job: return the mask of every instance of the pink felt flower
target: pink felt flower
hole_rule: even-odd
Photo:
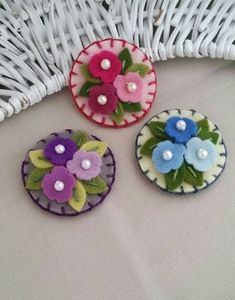
[[[112,113],[116,108],[118,102],[118,98],[115,93],[115,89],[112,84],[110,84],[106,83],[100,86],[95,86],[89,90],[89,97],[88,104],[90,108],[93,112],[98,113],[105,115]]]
[[[75,175],[77,179],[84,180],[90,180],[96,177],[100,174],[101,170],[102,160],[101,158],[96,152],[92,151],[89,152],[81,150],[78,150],[74,155],[72,160],[68,161],[67,164],[67,168],[69,172]]]
[[[114,87],[116,88],[116,92],[119,98],[122,102],[128,102],[137,103],[141,101],[142,100],[143,92],[143,83],[142,79],[138,73],[134,73],[130,72],[125,75],[118,75],[115,80],[114,83]]]
[[[66,202],[72,197],[73,193],[73,189],[76,181],[73,175],[69,173],[67,169],[65,167],[61,166],[55,166],[51,172],[43,177],[42,184],[43,193],[51,200],[55,200],[59,202]]]
[[[97,78],[100,78],[103,82],[108,83],[109,83],[113,82],[117,75],[121,72],[122,66],[122,64],[117,55],[109,51],[104,50],[97,54],[92,57],[89,64],[89,70],[92,75]]]

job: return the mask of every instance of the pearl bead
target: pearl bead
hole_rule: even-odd
[[[56,181],[54,185],[54,189],[59,192],[64,190],[64,186],[65,187],[63,182],[58,180],[59,181]]]
[[[203,150],[202,148],[198,150],[197,154],[198,158],[202,160],[206,159],[208,155],[208,151],[204,149]]]
[[[101,68],[104,70],[109,70],[111,67],[111,63],[109,59],[103,59],[101,62]]]
[[[59,154],[63,154],[65,151],[65,147],[63,146],[65,145],[59,144],[54,148],[56,153]]]
[[[81,163],[81,167],[85,170],[86,170],[90,169],[91,165],[91,161],[87,159],[84,159]]]
[[[185,131],[186,127],[186,122],[184,120],[180,120],[176,122],[176,128],[181,131]]]
[[[128,82],[127,84],[127,88],[128,92],[133,93],[137,90],[137,84],[134,82]]]
[[[105,105],[106,104],[108,99],[107,98],[105,95],[100,95],[97,100],[100,105]]]
[[[163,155],[163,159],[168,161],[172,159],[173,158],[173,154],[171,150],[166,150],[164,151],[162,157]]]

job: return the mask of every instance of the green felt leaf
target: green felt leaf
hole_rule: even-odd
[[[173,191],[179,187],[184,181],[186,172],[185,164],[183,163],[181,167],[180,168],[176,170],[172,170],[172,171],[166,174],[165,173],[165,178],[167,190],[172,191]]]
[[[194,169],[194,167],[186,163],[185,164],[185,168],[186,172],[184,181],[192,185],[193,186],[202,186],[203,184],[203,180],[204,180],[203,176],[203,172],[198,171]]]
[[[143,64],[134,64],[132,65],[127,69],[126,73],[131,72],[135,72],[140,73],[138,74],[142,77],[145,77],[149,71],[150,69],[147,65]]]
[[[151,158],[153,150],[155,149],[159,142],[162,142],[160,141],[162,140],[157,137],[153,137],[151,138],[145,142],[146,143],[142,146],[140,154],[141,153],[143,155],[150,156]]]
[[[132,64],[132,57],[128,48],[124,48],[126,49],[123,49],[119,55],[120,56],[118,56],[122,63],[122,73],[125,73],[127,70]]]
[[[116,109],[115,110],[112,114],[111,117],[113,121],[117,124],[119,124],[123,121],[124,113],[123,106],[121,102],[119,102]]]
[[[202,140],[206,140],[209,139],[212,143],[217,144],[219,138],[219,134],[217,132],[213,132],[205,130],[202,130],[198,135],[198,137],[202,139]]]
[[[82,131],[80,131],[76,132],[74,135],[73,133],[72,139],[76,144],[78,147],[79,148],[84,144],[89,141],[89,137],[87,133]]]
[[[122,104],[124,111],[129,112],[137,112],[141,111],[142,107],[140,103],[132,103],[122,102]]]
[[[207,118],[203,119],[197,122],[198,130],[198,134],[203,130],[207,130],[208,132],[209,128],[209,124],[207,119],[205,119]]]
[[[89,151],[94,151],[96,152],[102,157],[105,153],[107,149],[108,148],[106,143],[99,141],[89,141],[87,142],[81,146],[80,150]]]
[[[162,139],[160,140],[167,140],[168,138],[168,137],[165,133],[165,123],[156,121],[151,121],[153,122],[148,123],[148,126],[150,130],[153,135],[158,137]]]
[[[83,181],[82,183],[85,189],[88,194],[95,195],[103,193],[107,191],[108,189],[108,187],[106,183],[102,178],[98,176],[98,177],[95,178],[89,181]]]
[[[36,168],[41,169],[48,169],[53,167],[53,166],[50,161],[47,160],[44,156],[44,150],[40,150],[42,149],[38,150],[33,150],[29,152],[29,155],[31,162]]]
[[[89,90],[93,87],[99,84],[92,82],[88,82],[88,81],[84,83],[79,92],[79,96],[84,97],[88,97],[89,95]]]
[[[82,183],[78,181],[77,181],[75,186],[73,190],[73,196],[68,202],[69,205],[76,211],[80,212],[84,206],[86,202],[87,196],[86,191]]]
[[[88,64],[83,64],[80,66],[80,70],[83,75],[88,82],[95,83],[101,83],[101,80],[97,78],[94,78],[91,74],[88,67]]]
[[[40,190],[41,188],[41,184],[43,177],[51,170],[49,169],[34,169],[29,175],[26,182],[26,189],[33,190]]]

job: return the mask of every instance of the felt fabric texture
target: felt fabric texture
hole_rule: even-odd
[[[33,150],[29,152],[29,155],[31,163],[37,168],[42,169],[47,169],[53,167],[52,163],[45,158],[44,154],[44,150],[40,149],[36,150]]]
[[[41,184],[43,177],[51,170],[45,169],[38,169],[36,168],[30,173],[26,182],[26,188],[30,190],[41,190]]]
[[[69,199],[68,203],[74,210],[78,212],[82,211],[83,208],[86,202],[87,198],[87,194],[85,189],[81,182],[78,181],[77,180],[74,188],[73,191],[73,197],[70,199]]]
[[[104,142],[92,140],[90,141],[88,141],[81,146],[80,149],[81,150],[90,151],[94,151],[98,153],[101,157],[105,154],[108,148],[107,144]]]
[[[178,170],[173,170],[169,172],[166,174],[165,175],[166,186],[169,191],[173,191],[179,187],[184,182],[186,173],[186,168],[184,163],[183,163],[180,168],[176,169]]]
[[[43,193],[51,200],[55,200],[59,202],[66,202],[71,198],[72,198],[73,193],[73,189],[75,185],[76,181],[73,175],[70,173],[68,171],[65,167],[61,166],[56,166],[58,167],[54,167],[52,171],[48,174],[43,177],[42,184]],[[64,189],[61,191],[57,191],[54,187],[56,181],[60,181],[64,183]]]
[[[224,169],[227,153],[222,136],[219,131],[217,126],[202,115],[192,110],[184,110],[177,109],[173,110],[167,110],[154,117],[144,125],[137,139],[137,157],[142,172],[153,182],[165,191],[178,194],[183,194],[194,193],[206,188],[217,179]],[[185,149],[183,156],[183,163],[176,169],[171,170],[167,169],[162,172],[156,166],[157,159],[153,159],[154,153],[164,140],[176,145],[182,145]],[[201,132],[205,132],[204,137],[208,136],[210,138],[203,140],[197,137],[192,137],[186,144],[179,144],[174,142],[176,141],[165,133],[166,123],[176,117],[181,119],[174,119],[175,125],[178,120],[188,119],[193,121],[196,125],[197,129],[196,135],[200,136]],[[174,160],[170,156],[163,158],[163,152],[170,149],[165,148],[159,156],[159,161],[164,160],[166,164]],[[186,160],[186,151],[189,157]],[[185,146],[190,145],[189,148]],[[152,161],[150,158],[152,154]],[[215,151],[215,157],[213,153]]]
[[[107,192],[108,188],[108,187],[105,181],[99,176],[97,176],[97,177],[89,181],[83,181],[82,183],[87,193],[91,195],[95,195]]]
[[[92,111],[103,115],[107,115],[113,112],[116,108],[118,102],[118,98],[116,95],[115,90],[112,84],[106,83],[105,83],[100,86],[96,86],[91,88],[89,92],[89,97],[88,104]],[[100,104],[98,101],[98,97],[102,95],[107,97],[107,102],[104,104]]]
[[[83,131],[75,131],[68,129],[61,133],[52,133],[46,138],[40,140],[36,145],[35,149],[30,151],[27,155],[22,165],[22,176],[24,184],[33,201],[41,208],[54,214],[62,216],[76,216],[91,210],[102,202],[110,191],[114,180],[116,167],[112,153],[105,143],[90,135]],[[69,140],[76,145],[77,150],[69,162],[69,166],[58,166],[52,165],[48,160],[49,166],[46,164],[46,158],[43,157],[44,148],[56,139],[60,142],[64,140]],[[60,184],[58,187],[61,191],[56,190],[55,181],[62,181],[64,186],[69,177],[76,183],[72,189],[67,185],[67,189]],[[43,162],[43,167],[47,166],[48,168],[41,169],[37,168],[35,169],[30,158],[30,153],[33,158],[37,157],[36,161]],[[84,185],[87,181],[87,188],[92,190],[92,197],[88,195]],[[81,164],[85,160],[90,160],[84,165],[81,169]],[[76,176],[77,172],[79,179],[79,184]],[[57,174],[60,167],[62,171]],[[91,165],[87,165],[90,161]]]
[[[172,142],[168,141],[165,141],[158,143],[157,147],[153,150],[152,157],[153,163],[154,161],[154,166],[158,172],[159,172],[163,174],[170,172],[171,170],[175,170],[179,168],[182,164],[184,159],[184,155],[186,150],[185,146],[181,144],[173,144]],[[168,150],[172,152],[173,156],[171,160],[164,160],[163,155],[164,151],[168,151]]]
[[[130,72],[125,75],[118,75],[115,80],[113,84],[116,89],[116,92],[119,98],[122,102],[126,102],[135,103],[141,102],[143,94],[143,82],[141,76],[136,73],[135,73]],[[137,87],[136,91],[132,92],[129,92],[127,88],[128,83],[135,83]]]
[[[92,76],[92,74],[90,73],[88,64],[83,64],[80,66],[80,70],[82,74],[88,83],[89,82],[97,84],[100,84],[101,82],[101,80]]]
[[[215,145],[209,140],[205,140],[203,141],[199,138],[196,137],[189,140],[186,145],[187,150],[186,151],[185,155],[185,159],[189,164],[193,165],[194,168],[199,171],[202,172],[208,171],[215,163],[217,159],[217,153]],[[206,150],[208,154],[207,158],[201,159],[198,156],[198,151],[201,149]]]
[[[122,67],[122,63],[119,59],[113,52],[105,50],[102,50],[101,52],[94,55],[91,59],[89,65],[89,70],[92,75],[97,78],[99,78],[105,83],[110,83],[114,81],[116,77],[121,71]],[[107,70],[102,69],[101,64],[102,60],[103,60],[106,59],[110,61],[110,68]]]
[[[149,110],[156,96],[156,73],[148,57],[139,47],[124,40],[111,38],[94,42],[83,50],[75,61],[71,69],[69,83],[74,101],[78,107],[80,112],[89,119],[102,126],[106,127],[121,128],[129,126],[141,120]],[[142,82],[138,85],[143,87],[141,94],[139,89],[127,96],[127,89],[122,84],[122,94],[117,92],[115,87],[115,94],[118,99],[116,106],[106,111],[102,105],[97,104],[97,98],[90,100],[90,91],[103,84],[114,84],[115,79],[120,75],[123,80],[128,73],[132,73],[134,78],[138,78]],[[121,69],[115,65],[115,75],[112,74],[107,82],[100,77],[96,77],[100,73],[101,63],[103,59],[107,59],[108,56],[103,54],[108,52],[113,54],[115,58],[121,63]],[[128,106],[125,111],[123,101],[129,101],[124,103],[132,104],[130,101],[139,101],[140,105],[132,107]],[[96,63],[95,71],[90,69],[94,56]],[[112,62],[109,70],[101,70],[105,74],[112,71]],[[124,95],[124,100],[119,97]],[[113,77],[112,82],[110,78]]]
[[[125,74],[129,67],[133,64],[133,60],[130,52],[128,49],[129,48],[124,48],[118,56],[118,57],[122,63],[122,72],[120,73]]]
[[[177,143],[181,143],[185,144],[190,138],[196,135],[197,131],[197,124],[192,120],[188,118],[181,118],[177,116],[176,116],[168,119],[166,123],[165,130],[166,134],[173,139]],[[176,124],[176,123],[181,120],[184,121],[186,123],[186,127],[184,131],[177,129]]]
[[[66,166],[68,170],[70,173],[75,175],[77,179],[84,180],[90,180],[96,177],[100,174],[101,170],[102,160],[101,158],[96,152],[92,151],[89,152],[81,150],[79,150],[74,154],[73,159],[68,161]],[[86,169],[83,168],[82,165],[83,160],[89,160],[91,164],[90,168]]]
[[[56,137],[53,139],[48,143],[47,144],[44,149],[44,154],[47,159],[52,163],[55,165],[58,165],[65,166],[68,160],[72,159],[73,156],[77,149],[77,147],[75,143],[70,139],[67,139],[59,137]],[[63,145],[65,149],[64,153],[60,154],[56,153],[55,148],[58,145]]]

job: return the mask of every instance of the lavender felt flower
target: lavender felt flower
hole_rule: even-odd
[[[172,170],[176,170],[181,167],[182,164],[184,159],[184,155],[186,150],[185,146],[181,144],[173,144],[172,142],[168,141],[162,141],[164,142],[160,142],[154,150],[152,154],[152,161],[153,159],[155,169],[159,172],[164,174],[169,172]]]
[[[67,168],[70,173],[74,174],[77,178],[77,179],[86,180],[90,180],[96,177],[100,174],[101,170],[102,160],[101,158],[96,152],[92,151],[89,152],[81,150],[78,150],[74,155],[72,160],[68,161],[67,164]]]
[[[67,161],[71,159],[73,155],[77,150],[77,146],[76,145],[71,139],[59,137],[56,137],[47,144],[44,150],[44,156],[55,165],[60,165],[65,166]]]
[[[196,135],[197,131],[197,124],[192,120],[188,118],[182,118],[175,116],[177,117],[173,117],[169,118],[166,124],[165,131],[169,137],[173,138],[176,143],[181,143],[185,144],[192,137]]]
[[[73,189],[75,185],[76,181],[73,175],[69,173],[67,169],[65,167],[61,166],[56,166],[49,174],[45,175],[42,181],[42,188],[45,195],[51,200],[55,200],[59,202],[66,202],[73,197]]]

